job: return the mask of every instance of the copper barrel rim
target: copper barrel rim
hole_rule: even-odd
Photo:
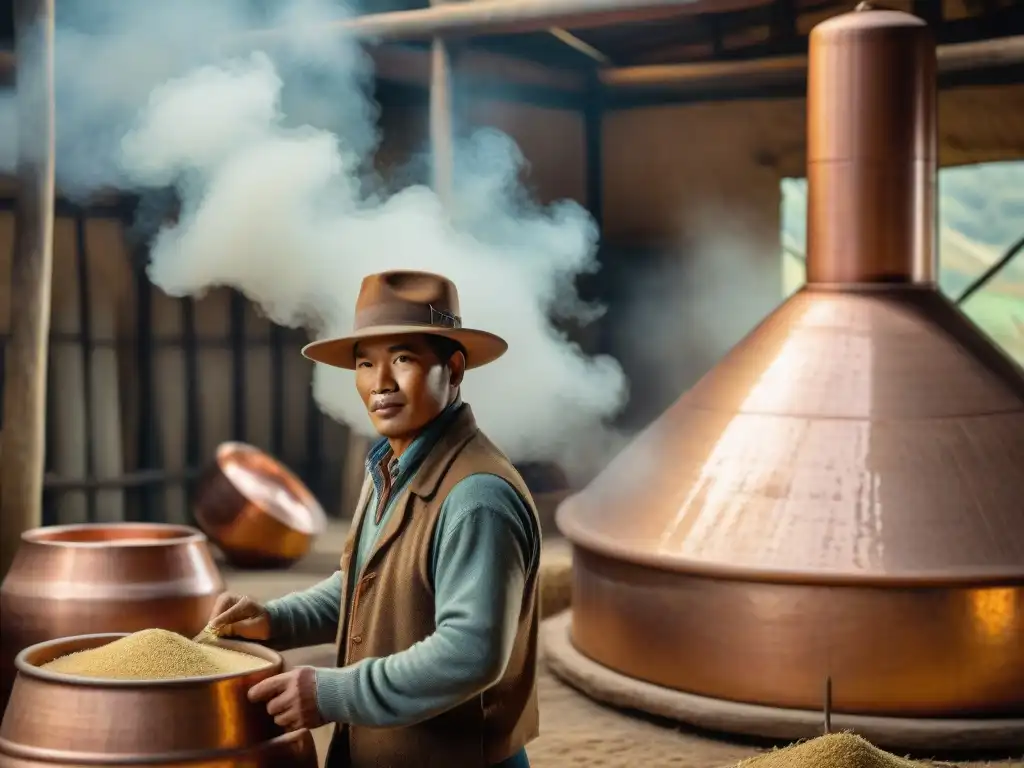
[[[305,483],[289,468],[274,456],[251,444],[241,441],[227,441],[219,444],[215,453],[215,463],[224,480],[231,484],[246,500],[283,525],[304,534],[312,536],[320,536],[326,531],[328,520],[326,513],[319,501]],[[294,518],[279,514],[276,508],[268,509],[266,505],[260,505],[235,486],[231,480],[224,472],[224,467],[232,457],[245,454],[257,456],[272,466],[274,475],[283,480],[288,492],[294,494],[303,507],[311,514],[310,530],[296,527]]]
[[[61,548],[77,548],[90,549],[118,547],[129,548],[167,546],[208,542],[207,536],[200,530],[192,526],[172,524],[136,522],[121,522],[117,523],[83,523],[53,526],[43,526],[24,531],[21,535],[21,541],[27,544]],[[138,538],[128,537],[82,541],[78,540],[61,540],[60,536],[80,532],[105,530],[128,531],[138,531],[144,535]],[[168,536],[148,538],[144,536],[145,532],[176,534]]]
[[[115,766],[122,765],[131,766],[151,764],[156,765],[166,765],[169,761],[176,766],[202,761],[222,759],[241,753],[251,756],[270,751],[281,745],[294,741],[312,740],[312,736],[308,728],[287,732],[266,741],[242,748],[230,748],[218,750],[193,750],[185,752],[176,752],[172,754],[85,754],[77,753],[71,754],[50,749],[27,747],[0,737],[0,755],[7,755],[60,765],[71,759],[78,765]]]
[[[190,687],[245,677],[249,675],[271,671],[276,674],[284,668],[284,659],[278,652],[256,643],[232,640],[218,640],[217,647],[241,652],[266,660],[269,665],[244,671],[214,675],[151,680],[140,680],[75,676],[45,670],[29,661],[29,657],[59,648],[66,652],[55,655],[44,656],[47,662],[71,653],[98,648],[128,636],[133,633],[97,633],[59,638],[38,643],[24,649],[15,656],[15,664],[18,674],[51,683],[97,689],[107,688],[128,689],[134,688],[159,689]]]
[[[661,554],[630,550],[621,543],[589,532],[586,526],[575,520],[572,512],[566,510],[564,501],[556,513],[556,527],[572,545],[614,560],[662,571],[734,581],[815,586],[907,587],[916,588],[981,587],[1011,587],[1024,586],[1024,575],[1020,570],[992,569],[978,568],[969,572],[955,573],[943,571],[896,574],[891,575],[866,572],[819,571],[812,569],[756,569],[682,558]]]

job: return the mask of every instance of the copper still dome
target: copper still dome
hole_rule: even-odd
[[[807,285],[774,312],[632,443],[592,484],[560,506],[557,525],[574,546],[574,591],[570,638],[577,652],[622,676],[718,701],[796,710],[822,710],[823,684],[830,678],[832,711],[883,718],[1019,718],[1024,715],[1024,374],[936,289],[936,50],[928,26],[914,15],[865,7],[818,24],[809,38]]]

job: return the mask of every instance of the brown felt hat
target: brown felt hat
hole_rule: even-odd
[[[496,360],[507,350],[507,344],[502,338],[484,331],[462,328],[457,289],[453,282],[437,274],[412,271],[390,271],[367,276],[363,279],[356,304],[353,332],[346,336],[313,342],[303,348],[302,355],[316,362],[350,370],[355,369],[354,348],[359,341],[377,337],[410,334],[428,334],[446,337],[460,344],[465,350],[468,368],[476,368]]]

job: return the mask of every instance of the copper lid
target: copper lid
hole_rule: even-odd
[[[938,582],[1024,579],[1024,386],[1017,371],[942,297],[928,290],[891,289],[858,293],[802,291],[781,307],[628,447],[585,490],[564,502],[558,513],[558,527],[573,543],[617,558],[675,570],[774,580],[922,580]]]
[[[279,462],[253,446],[238,442],[230,442],[219,445],[217,452],[217,464],[222,474],[249,503],[265,512],[289,528],[308,535],[320,535],[326,528],[326,516],[320,504],[301,480]]]

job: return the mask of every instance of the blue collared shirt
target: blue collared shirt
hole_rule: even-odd
[[[366,458],[366,470],[373,482],[373,489],[367,502],[359,538],[353,554],[353,566],[350,581],[357,580],[398,498],[421,464],[462,407],[461,400],[456,400],[445,409],[411,444],[401,456],[395,459],[387,438],[382,438],[373,445]],[[387,493],[385,506],[378,515],[378,502]]]

